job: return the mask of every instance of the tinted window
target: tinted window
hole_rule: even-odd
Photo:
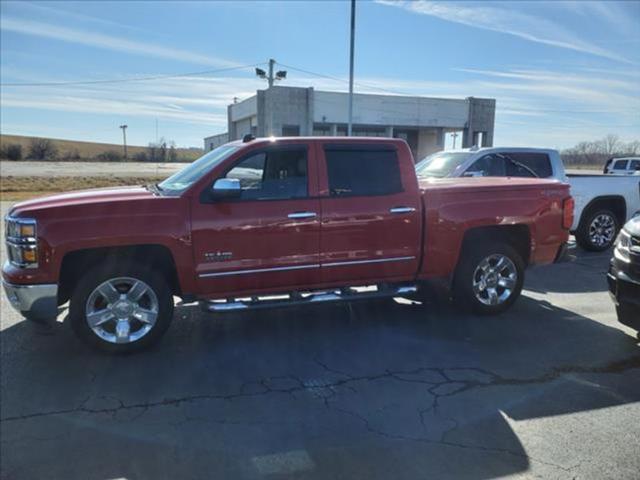
[[[500,156],[492,154],[488,154],[475,161],[467,170],[464,174],[474,174],[480,176],[490,176],[501,177],[506,176],[505,159]]]
[[[626,160],[620,160],[615,162],[614,167],[615,170],[626,170],[627,168],[628,161]]]
[[[241,188],[241,199],[250,200],[276,199],[302,198],[307,196],[307,157],[305,149],[299,149],[277,150],[257,153],[242,160],[227,173],[226,178],[234,178],[240,180]]]
[[[331,196],[359,196],[382,195],[397,193],[402,191],[402,186],[398,161],[396,152],[391,150],[381,151],[382,150],[326,149],[326,157],[330,192]]]
[[[553,172],[549,158],[546,154],[541,153],[523,152],[514,153],[508,153],[505,155],[521,165],[508,161],[507,164],[507,171],[509,176],[526,177],[533,177],[532,170],[539,178],[545,178],[553,176]]]
[[[640,160],[632,160],[630,164],[630,165],[629,169],[633,171],[640,169]]]
[[[437,152],[425,158],[416,165],[416,173],[418,177],[445,177],[450,175],[454,172],[468,159],[471,154],[467,152]]]

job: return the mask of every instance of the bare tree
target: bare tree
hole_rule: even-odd
[[[594,141],[586,141],[578,143],[575,147],[567,149],[561,152],[564,162],[568,165],[583,165],[598,166],[603,165],[608,159],[613,157],[640,154],[640,141],[636,140],[626,143],[622,141],[618,135],[613,134],[609,134],[602,139]]]
[[[35,138],[30,141],[29,152],[29,158],[36,160],[52,160],[56,158],[58,153],[57,148],[53,142],[49,139]]]
[[[603,147],[604,153],[608,155],[612,155],[619,152],[624,150],[622,143],[618,135],[612,134],[608,134],[601,140]]]

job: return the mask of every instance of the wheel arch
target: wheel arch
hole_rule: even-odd
[[[499,225],[474,227],[467,230],[464,234],[460,250],[456,264],[449,279],[452,288],[460,265],[464,258],[464,252],[472,248],[476,245],[482,242],[493,241],[501,241],[513,246],[520,255],[523,261],[525,268],[529,265],[531,252],[531,233],[528,225],[522,224],[517,224],[513,225]]]
[[[617,217],[619,226],[624,225],[627,213],[627,207],[625,198],[620,195],[609,195],[605,196],[599,196],[591,200],[582,210],[579,222],[579,229],[587,219],[587,216],[596,210],[602,208],[610,208]]]
[[[160,272],[164,275],[173,294],[180,296],[182,292],[178,278],[175,260],[170,249],[163,245],[155,244],[141,244],[137,245],[106,247],[76,250],[68,252],[63,257],[60,270],[58,292],[58,304],[63,304],[70,298],[81,275],[89,269],[94,268],[99,264],[111,261],[140,263]]]

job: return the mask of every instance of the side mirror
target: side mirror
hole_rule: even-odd
[[[241,195],[241,187],[239,179],[225,178],[221,178],[216,180],[213,186],[212,191],[212,197],[217,200],[226,199],[230,199],[239,198]]]

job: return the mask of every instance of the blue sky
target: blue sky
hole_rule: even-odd
[[[349,3],[340,1],[239,2],[1,2],[1,133],[120,143],[120,124],[127,122],[129,143],[143,145],[155,139],[156,119],[160,135],[175,141],[178,146],[202,146],[202,137],[226,130],[226,106],[234,97],[245,98],[266,85],[254,76],[252,65],[274,58],[281,64],[334,77],[325,78],[289,68],[285,85],[308,86],[329,90],[347,90]],[[640,139],[640,2],[433,2],[359,1],[357,7],[356,46],[356,92],[384,92],[441,97],[492,97],[497,99],[496,144],[549,146],[561,148],[616,132],[625,140]],[[4,84],[125,79],[218,70],[214,73],[133,82],[19,87]]]

